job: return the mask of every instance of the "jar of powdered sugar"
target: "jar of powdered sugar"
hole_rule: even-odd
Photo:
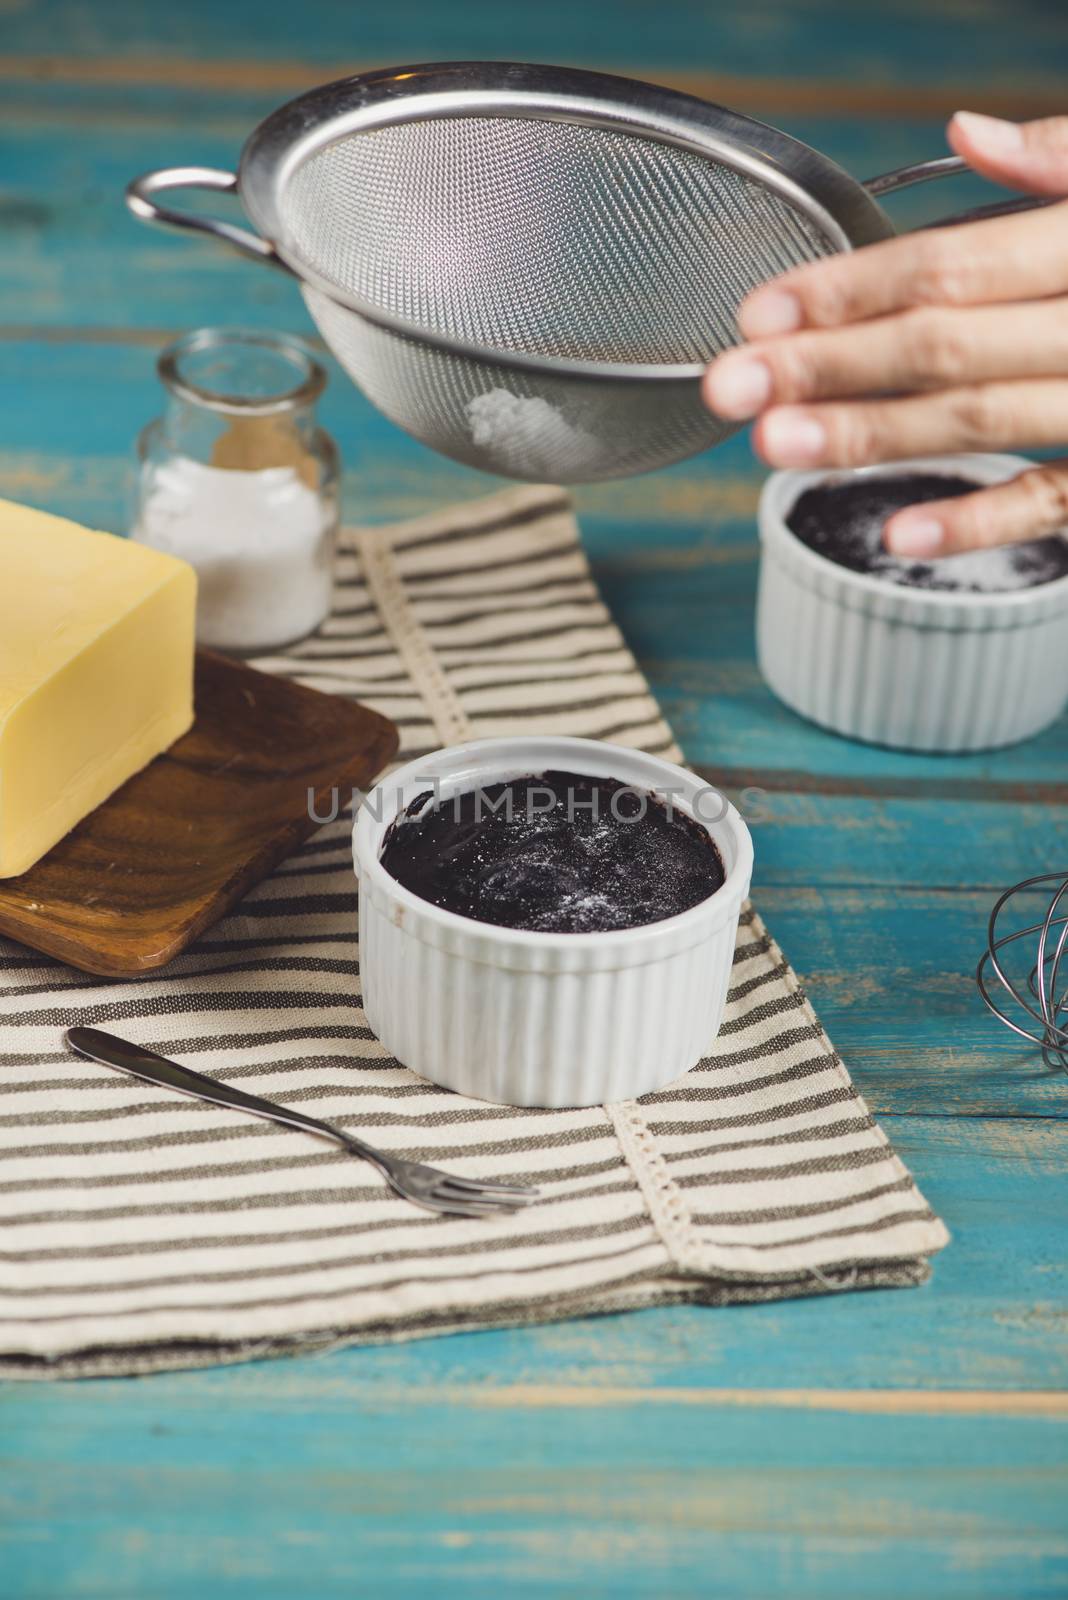
[[[331,438],[317,425],[315,406],[327,380],[323,367],[298,338],[253,329],[215,328],[194,331],[164,349],[157,367],[167,395],[163,414],[144,429],[137,442],[138,475],[131,535],[137,541],[188,560],[198,574],[197,639],[204,645],[241,654],[265,652],[296,641],[317,629],[330,611],[338,517],[338,454]]]

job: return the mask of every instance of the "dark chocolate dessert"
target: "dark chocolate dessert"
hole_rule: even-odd
[[[712,895],[725,881],[723,862],[707,830],[687,814],[649,793],[615,780],[561,771],[549,771],[448,796],[435,805],[432,791],[418,796],[387,830],[380,862],[396,880],[421,898],[460,915],[501,926],[535,931],[576,933],[625,929],[672,917]]]
[[[891,555],[882,544],[883,526],[892,515],[908,506],[968,494],[984,486],[963,476],[930,472],[905,472],[894,475],[876,475],[827,480],[802,492],[785,520],[799,541],[826,558],[853,571],[870,574],[896,584],[931,590],[991,593],[1029,588],[1049,583],[1068,574],[1068,541],[1060,535],[921,562]]]

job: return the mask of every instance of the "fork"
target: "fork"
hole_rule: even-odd
[[[540,1198],[540,1191],[531,1187],[475,1181],[381,1151],[330,1124],[200,1074],[147,1049],[93,1027],[75,1026],[65,1031],[65,1042],[77,1054],[135,1077],[214,1104],[232,1108],[330,1140],[376,1167],[396,1193],[415,1205],[436,1213],[470,1217],[488,1216],[514,1212]]]

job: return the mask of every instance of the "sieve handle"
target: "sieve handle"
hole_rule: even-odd
[[[954,156],[936,158],[904,167],[864,180],[863,186],[874,199],[914,184],[975,171],[962,158]],[[967,210],[924,226],[929,227],[953,226],[963,223],[1035,209],[1053,203],[1052,197],[1030,196],[1000,201]]]
[[[218,238],[244,255],[287,272],[291,271],[269,242],[250,230],[219,220],[158,203],[155,196],[177,188],[200,188],[225,193],[237,193],[237,175],[220,169],[190,166],[159,169],[145,173],[129,182],[125,194],[127,208],[140,220],[189,231],[204,233]]]
[[[896,169],[865,180],[862,185],[872,196],[877,198],[914,184],[971,171],[966,162],[957,155],[937,158]]]

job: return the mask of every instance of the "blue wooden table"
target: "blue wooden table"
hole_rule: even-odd
[[[1004,753],[961,759],[912,758],[851,745],[795,720],[763,688],[753,658],[754,502],[762,471],[740,439],[707,460],[578,496],[582,525],[600,582],[691,758],[728,788],[765,790],[753,895],[803,976],[856,1081],[955,1236],[927,1288],[719,1311],[688,1308],[131,1381],[5,1387],[0,1398],[0,1592],[14,1600],[373,1596],[844,1596],[1050,1596],[1068,1593],[1068,1288],[1064,1261],[1068,1088],[982,1013],[970,977],[996,888],[1068,861],[1068,727]],[[162,7],[135,0],[29,0],[0,6],[0,63],[5,111],[0,162],[0,493],[119,529],[132,435],[157,408],[153,355],[164,335],[198,324],[239,321],[304,330],[304,311],[289,283],[197,244],[138,229],[120,207],[125,179],[153,164],[231,165],[246,131],[273,105],[306,85],[367,65],[474,56],[561,60],[661,78],[778,122],[863,175],[940,152],[943,117],[959,104],[1020,117],[1064,108],[1068,15],[1045,0],[901,0],[864,7],[850,0],[503,5],[410,3],[402,7],[250,0]],[[346,457],[346,513],[351,520],[391,519],[486,490],[489,481],[435,458],[384,423],[338,374],[324,411]],[[965,184],[896,201],[901,221],[918,221],[978,192]]]

